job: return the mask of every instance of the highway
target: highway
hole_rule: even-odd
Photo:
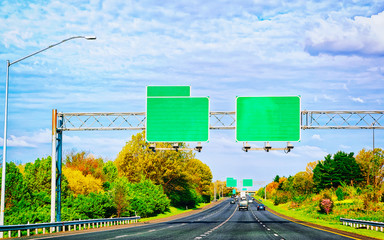
[[[97,232],[83,232],[79,231],[75,232],[67,233],[63,236],[34,236],[38,239],[82,240],[105,239],[113,240],[128,239],[189,239],[193,240],[204,239],[267,239],[271,240],[292,239],[304,240],[311,239],[353,239],[347,237],[324,231],[312,228],[286,220],[273,214],[268,211],[257,211],[256,207],[258,203],[250,203],[249,207],[249,211],[239,211],[236,204],[231,204],[228,199],[211,208],[197,213],[190,216],[167,222],[151,224],[144,224],[139,226],[112,230],[105,229],[101,229]]]

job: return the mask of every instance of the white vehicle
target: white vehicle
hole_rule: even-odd
[[[243,198],[244,197],[245,199],[246,195],[246,192],[242,191],[241,193],[240,191],[240,197]]]

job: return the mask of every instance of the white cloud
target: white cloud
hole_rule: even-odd
[[[322,141],[323,140],[319,134],[314,134],[314,136],[313,134],[311,138],[313,138],[311,139]]]
[[[327,95],[328,94],[323,94],[322,97],[324,99],[332,102],[336,102],[336,101],[335,97]]]
[[[313,146],[305,145],[303,146],[299,146],[296,148],[297,154],[299,154],[302,156],[311,157],[311,159],[317,159],[319,160],[324,158],[328,153],[322,149],[316,146]]]
[[[364,103],[364,100],[359,97],[350,97],[351,100],[355,102]]]
[[[339,145],[340,148],[345,149],[349,149],[352,147],[350,146],[349,146],[341,144],[342,145]]]
[[[370,16],[372,17],[363,17],[357,16],[353,19],[348,18],[336,19],[331,17],[325,20],[320,20],[317,27],[307,32],[306,50],[310,53],[316,55],[322,53],[334,55],[352,55],[375,56],[384,56],[384,33],[383,29],[384,23],[384,11],[375,15]]]
[[[10,135],[8,139],[7,140],[7,146],[16,147],[28,147],[35,148],[39,146],[39,144],[50,143],[51,141],[51,134],[52,132],[48,129],[42,129],[37,132],[36,132],[31,135],[22,136],[18,136]],[[0,138],[1,142],[1,147],[3,144],[3,138]]]

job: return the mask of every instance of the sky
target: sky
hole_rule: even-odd
[[[7,161],[23,163],[51,155],[51,112],[53,108],[61,112],[145,112],[146,85],[189,85],[193,96],[210,96],[210,111],[235,111],[235,96],[301,96],[301,110],[384,110],[384,1],[358,1],[309,1],[250,0],[236,1],[188,1],[70,0],[64,1],[44,0],[0,0],[0,126],[4,126],[6,60],[14,61],[62,40],[74,36],[97,36],[95,41],[80,39],[71,40],[11,66],[10,70]],[[228,177],[269,182],[276,176],[289,176],[305,170],[307,163],[323,159],[325,155],[341,151],[358,153],[362,148],[372,149],[373,130],[302,130],[300,142],[295,142],[293,151],[287,154],[280,151],[265,152],[261,151],[242,152],[242,143],[235,141],[235,130],[210,130],[210,141],[203,144],[203,151],[195,156],[211,168],[214,180],[224,180]],[[124,145],[138,131],[63,132],[63,153],[84,150],[107,160],[114,160]],[[384,130],[375,130],[375,146],[384,148]],[[284,147],[286,143],[276,142],[272,147]],[[264,143],[256,142],[250,145],[260,147]],[[1,145],[4,127],[0,127]]]

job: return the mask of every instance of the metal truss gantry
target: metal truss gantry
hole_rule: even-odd
[[[112,112],[104,113],[58,113],[57,110],[52,110],[52,159],[56,159],[57,176],[56,181],[56,190],[57,194],[56,199],[56,220],[61,222],[61,196],[62,154],[62,135],[64,131],[91,131],[114,130],[144,130],[146,121],[146,112],[136,112],[116,113]],[[305,110],[301,112],[301,129],[384,129],[384,111],[309,111]],[[234,111],[231,112],[210,112],[210,129],[235,129],[236,125],[236,115]],[[249,145],[244,145],[243,150],[253,150]],[[277,150],[266,146],[263,150]],[[194,148],[201,151],[201,145]],[[55,171],[53,164],[52,171]],[[289,149],[289,144],[286,148]]]
[[[123,112],[121,113],[57,113],[58,121],[57,132],[65,131],[120,130],[145,130],[146,112]],[[301,113],[301,129],[305,130],[308,129],[384,129],[384,111],[315,111],[303,110]],[[236,123],[236,119],[235,112],[210,112],[210,129],[235,129]]]

